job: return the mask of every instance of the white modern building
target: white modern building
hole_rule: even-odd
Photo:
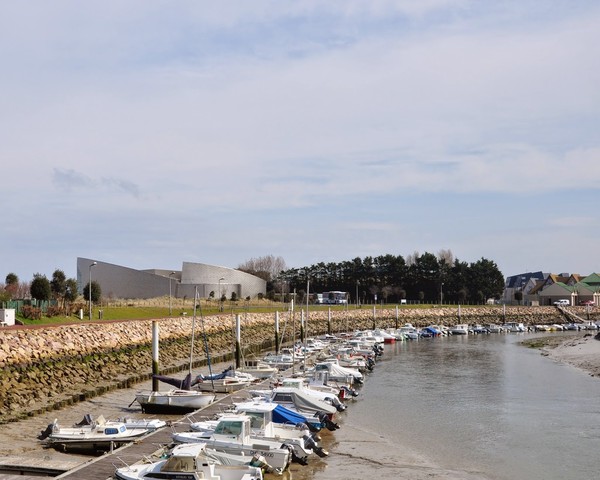
[[[78,289],[80,293],[90,280],[98,283],[104,298],[142,299],[153,298],[170,295],[175,298],[193,298],[197,288],[199,297],[207,299],[212,291],[216,300],[224,295],[229,299],[234,292],[239,299],[252,298],[266,293],[266,281],[256,276],[231,268],[198,263],[184,262],[180,270],[151,269],[139,270],[91,259],[78,257],[77,262],[77,279]]]

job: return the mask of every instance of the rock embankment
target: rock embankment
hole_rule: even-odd
[[[85,323],[30,329],[13,327],[0,329],[0,422],[12,421],[27,415],[34,415],[101,394],[108,390],[127,387],[151,377],[152,365],[152,320]],[[342,311],[309,311],[306,336],[362,329],[397,327],[409,322],[418,327],[434,324],[452,325],[456,323],[502,323],[506,321],[517,321],[531,324],[559,322],[557,310],[551,307],[517,307],[441,308],[419,309],[410,308],[384,309],[364,307],[360,309],[351,307]],[[162,373],[172,373],[188,367],[193,318],[157,319],[160,339],[159,365]],[[216,361],[232,359],[235,319],[233,315],[221,314],[197,320],[195,337],[196,367],[206,363],[203,331],[205,332],[212,358]],[[245,356],[272,346],[275,341],[275,314],[245,314],[241,320],[242,348]],[[280,332],[282,344],[300,338],[301,313],[285,312],[279,315]]]

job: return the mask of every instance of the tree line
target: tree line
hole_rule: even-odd
[[[53,302],[46,312],[47,316],[71,314],[74,308],[78,309],[82,307],[84,302],[80,305],[74,305],[79,296],[76,278],[66,278],[65,272],[57,268],[53,273],[52,278],[48,279],[45,275],[38,273],[34,274],[31,283],[21,282],[16,274],[12,272],[6,275],[4,287],[0,286],[0,302],[7,302],[13,299],[33,299],[39,302]],[[100,285],[92,280],[91,287],[91,298],[94,303],[98,302],[101,297]],[[37,307],[24,308],[23,314],[27,317],[37,318],[42,314]],[[88,282],[83,289],[83,299],[90,299],[90,286]]]
[[[300,268],[283,269],[276,275],[260,275],[268,281],[268,295],[274,296],[281,295],[285,296],[294,291],[301,295],[305,294],[307,288],[312,292],[341,291],[347,292],[350,303],[397,302],[404,300],[432,303],[484,303],[488,300],[501,298],[504,287],[504,278],[494,261],[485,258],[469,263],[456,259],[450,250],[441,250],[437,255],[427,252],[420,254],[416,252],[406,257],[389,254],[373,257],[369,256],[341,262],[320,263]],[[266,272],[270,269],[263,265],[262,272]],[[256,273],[249,269],[245,269],[250,273]]]

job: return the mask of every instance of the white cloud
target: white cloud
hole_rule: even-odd
[[[482,3],[464,0],[396,1],[338,1],[326,2],[178,2],[88,2],[84,8],[77,2],[9,4],[0,20],[0,59],[5,66],[0,85],[3,107],[0,117],[0,156],[7,199],[23,193],[25,184],[32,194],[22,196],[17,213],[35,211],[40,204],[61,210],[53,218],[69,213],[69,222],[102,233],[87,217],[89,212],[123,232],[138,220],[141,235],[152,227],[151,218],[177,228],[178,222],[193,219],[189,235],[210,246],[233,242],[239,250],[244,239],[208,238],[194,226],[202,223],[220,231],[226,227],[220,216],[250,217],[274,238],[257,233],[249,250],[265,245],[289,245],[291,251],[320,256],[319,245],[345,245],[361,253],[384,247],[389,241],[372,233],[416,244],[402,251],[425,250],[418,242],[435,242],[439,236],[425,222],[417,223],[420,205],[411,205],[412,196],[445,195],[457,203],[478,194],[496,195],[505,202],[518,195],[520,208],[531,208],[530,217],[558,191],[563,202],[584,190],[597,191],[600,180],[598,137],[600,64],[595,46],[600,42],[600,10],[594,2],[552,3],[552,8],[533,2]],[[327,238],[301,247],[268,222],[272,216],[289,209],[280,222],[295,220],[314,226],[325,225],[312,211],[327,207],[341,232],[355,234],[356,246],[328,232]],[[365,223],[362,215],[372,219],[374,207],[414,209],[413,232],[398,227],[398,217]],[[481,234],[473,233],[474,242],[453,236],[474,251]],[[18,231],[19,217],[4,219],[13,231]],[[166,245],[159,232],[151,231],[154,245]],[[364,211],[349,220],[346,214],[364,206]],[[191,243],[182,249],[196,252],[200,249]],[[585,219],[573,227],[590,227]],[[460,249],[444,242],[439,248]],[[462,208],[475,209],[477,201]]]

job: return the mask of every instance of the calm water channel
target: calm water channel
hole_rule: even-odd
[[[314,480],[378,478],[420,478],[515,480],[520,479],[571,480],[598,479],[600,474],[600,380],[567,366],[561,365],[517,343],[533,334],[458,336],[399,343],[387,346],[384,357],[367,380],[358,400],[342,415],[343,428],[335,433],[334,453],[323,468],[314,472]]]

